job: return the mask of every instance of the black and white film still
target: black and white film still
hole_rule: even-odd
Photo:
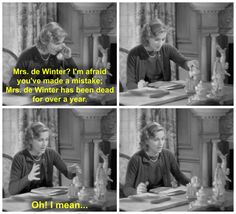
[[[3,92],[3,105],[115,105],[116,103],[116,37],[116,3],[112,2],[106,3],[30,3],[3,3]]]
[[[144,105],[173,105],[177,106],[190,105],[233,105],[233,45],[234,41],[233,34],[233,2],[218,3],[214,2],[208,3],[197,3],[193,2],[183,3],[135,3],[131,3],[120,3],[120,30],[119,28],[120,40],[119,46],[120,52],[120,102],[121,105],[135,106]]]
[[[234,149],[233,142],[233,120],[234,114],[233,109],[216,109],[212,108],[204,109],[142,109],[120,109],[120,153],[119,157],[120,173],[120,196],[119,209],[124,211],[220,211],[233,210],[233,153]]]
[[[29,109],[20,108],[22,109],[3,109],[3,155],[3,164],[2,168],[3,176],[3,211],[100,211],[116,211],[117,196],[116,185],[117,181],[116,174],[116,109]]]

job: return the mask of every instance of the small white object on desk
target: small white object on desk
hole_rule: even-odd
[[[196,199],[197,196],[196,195],[197,192],[200,188],[201,187],[199,179],[197,176],[195,176],[191,178],[191,181],[188,185],[187,183],[187,188],[186,197],[191,200],[194,199]]]

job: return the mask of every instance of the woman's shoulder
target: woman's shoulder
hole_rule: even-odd
[[[19,59],[23,60],[25,59],[29,59],[33,57],[33,55],[34,57],[36,53],[37,55],[37,50],[36,46],[32,46],[23,50],[19,57]]]
[[[22,150],[16,153],[14,156],[13,160],[18,161],[25,159],[25,158],[27,155],[27,149],[23,149],[25,150]]]
[[[139,45],[137,46],[136,46],[129,51],[129,54],[132,55],[139,55],[144,52],[145,52],[145,50],[143,46],[144,45]]]
[[[143,155],[143,151],[141,150],[137,152],[131,157],[131,160],[136,161],[140,161],[138,160],[142,159]]]
[[[128,59],[131,58],[141,58],[139,59],[144,60],[148,59],[148,55],[146,51],[145,50],[144,46],[143,45],[139,45],[137,46],[130,50],[130,51],[128,55]]]

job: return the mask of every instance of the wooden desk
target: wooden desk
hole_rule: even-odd
[[[158,105],[179,106],[184,106],[188,105],[188,98],[189,98],[184,89],[183,87],[182,89],[170,90],[170,94],[165,96],[161,98],[150,98],[147,96],[140,96],[134,95],[128,91],[120,93],[120,95],[119,99],[120,105],[129,106],[140,106],[145,105],[143,106],[152,105]],[[224,94],[222,100],[223,105],[233,105],[233,86],[231,85],[225,85],[224,90]]]
[[[233,203],[234,205],[233,198],[233,191],[227,191],[226,194],[226,200],[223,206],[221,207],[222,211],[233,211]],[[188,211],[189,209],[189,204],[187,204],[183,206],[174,207],[176,208],[170,208],[163,211],[166,211],[170,212],[173,211]],[[185,195],[181,195],[183,196],[177,196],[180,197],[185,197]],[[211,192],[211,189],[208,189],[209,193]],[[204,211],[211,211],[209,210],[201,210]]]
[[[232,211],[233,209],[233,191],[227,191],[226,194],[226,200],[224,204],[221,208],[222,211]],[[189,203],[178,203],[180,204],[170,208],[166,208],[160,209],[162,208],[157,208],[156,211],[165,211],[169,212],[174,211],[189,211]],[[174,201],[178,201],[185,200],[186,198],[186,194],[181,194],[183,195],[172,196],[171,199],[174,203]],[[128,207],[123,205],[123,204],[125,200],[124,199],[120,199],[120,210],[124,211],[128,211],[129,210],[125,210],[124,207]],[[155,208],[152,208],[152,210],[147,210],[149,209],[147,205],[143,205],[141,204],[146,202],[138,202],[142,208],[143,207],[145,206],[148,209],[146,210],[141,210],[144,211],[155,211]],[[126,203],[133,203],[131,202],[133,201],[129,202],[127,199]],[[211,189],[206,190],[210,193],[211,191]],[[201,211],[211,211],[206,209]],[[132,212],[133,210],[134,212],[135,208],[134,206]],[[135,210],[137,211],[139,211],[139,210]],[[165,203],[164,201],[163,203]],[[150,205],[150,202],[149,203]],[[181,205],[182,204],[184,205]]]
[[[93,204],[88,201],[86,202],[80,202],[81,208],[64,208],[66,209],[55,208],[56,203],[73,202],[77,203],[79,201],[75,199],[73,200],[68,198],[66,194],[59,195],[55,196],[50,196],[50,199],[45,199],[39,200],[34,198],[40,195],[33,193],[28,193],[20,194],[15,196],[11,196],[8,198],[4,198],[2,203],[3,211],[116,211],[117,208],[116,203],[117,202],[116,197],[116,191],[108,191],[107,200],[104,204]],[[39,203],[38,204],[39,208],[33,208],[32,205],[32,201],[38,201]],[[93,193],[90,198],[92,199],[93,197]],[[90,191],[93,192],[91,187]],[[45,204],[45,200],[48,202],[46,203]],[[40,204],[40,200],[42,203]]]

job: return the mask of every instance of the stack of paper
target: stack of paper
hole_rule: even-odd
[[[167,81],[159,81],[152,83],[148,84],[149,87],[159,88],[162,89],[173,90],[183,88],[185,87],[185,81],[169,81],[171,82]]]
[[[59,187],[53,187],[51,188],[47,187],[43,187],[35,189],[32,189],[31,192],[34,193],[42,195],[47,195],[52,196],[66,194],[68,191],[68,187],[64,187],[63,186]]]
[[[150,192],[156,193],[169,196],[177,195],[186,193],[186,187],[184,186],[180,186],[176,188],[166,187],[161,187],[155,188],[150,190]]]

